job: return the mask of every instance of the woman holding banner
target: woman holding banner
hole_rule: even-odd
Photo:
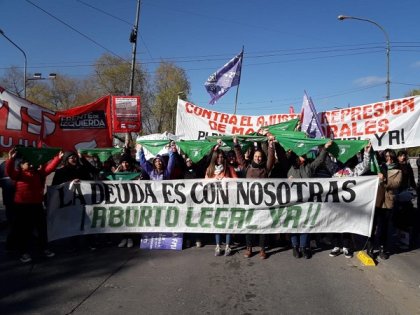
[[[324,145],[319,154],[315,160],[309,163],[308,162],[305,155],[303,156],[298,156],[293,153],[289,156],[290,162],[292,165],[289,169],[287,175],[289,179],[298,178],[309,178],[313,177],[316,171],[324,162],[327,156],[327,151],[325,150],[333,144],[332,139]],[[309,233],[292,233],[290,236],[293,249],[293,255],[295,258],[299,258],[303,255],[306,259],[310,259],[312,257],[312,253],[309,244]]]
[[[119,159],[119,164],[110,177],[113,179],[129,180],[142,179],[141,174],[135,166],[135,162],[130,153],[131,150],[128,147]],[[119,243],[117,247],[121,248],[125,247],[129,248],[133,247],[134,243],[133,241],[134,235],[132,234],[124,234]]]
[[[213,152],[210,163],[206,170],[205,177],[207,179],[212,179],[221,180],[225,178],[237,178],[236,172],[233,167],[228,164],[225,154],[220,148],[222,141],[219,139],[216,146],[214,147]],[[222,251],[220,246],[221,244],[221,234],[215,234],[216,245],[215,252],[215,256],[222,256]],[[226,234],[226,245],[224,255],[228,257],[231,253],[231,234]]]
[[[245,159],[240,146],[236,137],[233,138],[235,154],[238,162],[245,171],[245,178],[268,178],[270,172],[273,167],[275,161],[274,146],[274,137],[267,134],[268,138],[268,159],[262,149],[258,147],[254,150],[251,160],[247,161]],[[260,251],[259,255],[261,259],[267,259],[266,248],[267,243],[265,234],[259,234],[259,241]],[[244,257],[249,258],[252,256],[253,239],[253,235],[249,234],[246,234],[246,249]]]
[[[63,153],[62,162],[62,166],[55,171],[51,186],[58,185],[68,182],[72,182],[74,184],[78,184],[82,180],[94,180],[94,177],[99,174],[99,169],[96,169],[80,152],[72,151],[67,151]],[[68,249],[68,251],[72,252],[78,249],[84,243],[83,240],[86,239],[88,248],[93,251],[96,250],[96,235],[89,234],[85,236],[82,235],[74,236],[65,241],[65,245]]]
[[[370,141],[364,149],[363,158],[362,162],[358,162],[357,154],[344,163],[336,172],[332,177],[349,177],[360,176],[368,172],[370,168],[370,160],[371,145]],[[341,249],[345,258],[353,258],[353,249],[350,244],[351,244],[351,233],[342,233],[340,234],[333,234],[332,241],[334,247],[329,254],[330,257],[335,257],[341,254]]]

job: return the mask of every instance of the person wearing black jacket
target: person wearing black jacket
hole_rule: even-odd
[[[78,180],[93,180],[94,176],[99,172],[92,164],[84,158],[80,156],[74,151],[65,151],[62,162],[63,166],[56,170],[52,181],[52,185],[58,185],[69,181]]]
[[[51,185],[59,185],[71,181],[89,180],[93,180],[95,176],[99,175],[99,170],[95,168],[92,164],[80,155],[80,156],[74,151],[66,151],[63,156],[62,161],[63,167],[56,169]],[[89,249],[93,250],[97,249],[94,243],[94,235],[88,235],[87,240]],[[70,244],[72,250],[78,247],[80,237],[75,237],[70,240]]]

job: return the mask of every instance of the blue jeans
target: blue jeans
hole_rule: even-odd
[[[216,245],[220,245],[221,243],[221,234],[215,234]],[[231,234],[225,234],[226,236],[226,245],[230,245],[231,241]]]
[[[298,247],[305,248],[309,246],[308,242],[309,238],[309,234],[307,233],[303,233],[299,234],[291,234],[290,236],[291,242],[293,247]]]

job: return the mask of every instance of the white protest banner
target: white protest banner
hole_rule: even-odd
[[[328,138],[351,139],[370,139],[375,150],[382,150],[387,148],[398,149],[417,146],[420,146],[420,97],[414,96],[405,98],[378,102],[354,107],[344,108],[323,112],[321,122],[324,134]]]
[[[210,180],[204,179],[160,181],[117,181],[95,182],[83,181],[69,188],[69,183],[48,187],[48,235],[50,241],[75,235],[105,233],[167,232],[176,233],[254,233],[258,234],[281,233],[341,233],[346,232],[369,236],[371,232],[378,181],[376,175],[351,178],[281,179],[261,179],[257,181],[244,179]]]
[[[176,127],[176,135],[185,140],[204,140],[206,136],[229,135],[237,134],[238,135],[246,135],[257,131],[262,127],[279,123],[298,118],[299,114],[278,114],[255,116],[237,115],[213,111],[209,109],[203,108],[188,102],[178,99]]]
[[[345,108],[319,113],[321,117],[321,126],[326,138],[363,140],[370,139],[375,150],[382,150],[388,148],[397,149],[420,146],[420,96],[404,98]],[[177,114],[176,133],[181,139],[201,140],[208,136],[243,134],[247,134],[257,131],[260,127],[279,123],[300,117],[298,114],[280,114],[256,116],[243,116],[217,112],[197,106],[188,102],[178,100]]]

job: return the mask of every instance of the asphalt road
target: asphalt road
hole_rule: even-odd
[[[310,260],[292,258],[291,250],[279,247],[272,248],[270,257],[263,261],[257,255],[249,259],[244,258],[242,248],[230,257],[213,257],[214,245],[207,245],[202,248],[188,248],[181,251],[151,251],[138,249],[116,248],[115,244],[101,247],[94,252],[85,248],[70,254],[61,243],[53,245],[57,255],[51,259],[35,257],[33,263],[24,265],[15,257],[6,253],[4,246],[7,229],[0,227],[0,314],[244,314],[420,314],[420,249],[396,253],[388,261],[380,261],[376,267],[363,266],[357,258],[347,259],[342,256],[331,258],[327,248],[319,249]],[[4,220],[4,211],[0,210],[0,221]]]
[[[327,250],[316,252],[311,260],[292,258],[291,250],[278,247],[271,249],[271,256],[266,260],[261,260],[257,255],[249,259],[243,258],[243,249],[228,257],[213,257],[214,245],[208,245],[202,248],[187,248],[182,251],[142,250],[136,248],[122,249],[111,246],[99,248],[95,251],[84,249],[74,253],[67,253],[64,248],[56,245],[57,256],[51,259],[35,257],[33,264],[24,265],[14,257],[7,256],[3,248],[0,252],[0,313],[5,314],[420,314],[420,249],[398,254],[372,268],[363,266],[357,258],[346,259],[343,255],[333,258],[329,257]]]

